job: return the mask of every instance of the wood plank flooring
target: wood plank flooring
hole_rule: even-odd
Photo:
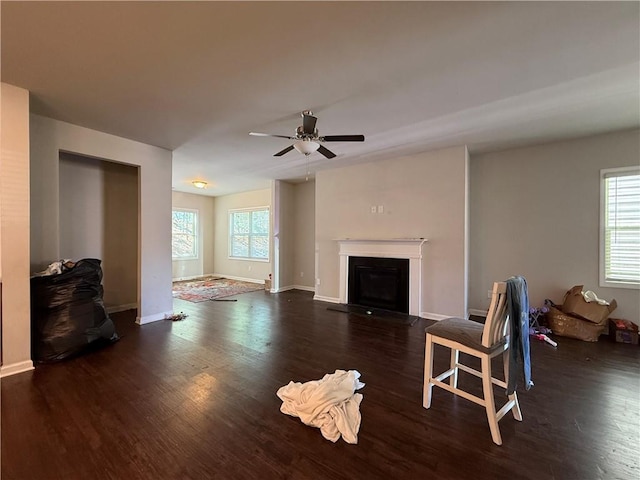
[[[122,340],[100,351],[57,364],[39,366],[33,371],[1,380],[1,480],[154,479],[632,479],[640,479],[640,347],[616,343],[604,337],[596,344],[558,337],[559,348],[532,341],[533,389],[519,392],[524,420],[521,424],[508,415],[500,423],[504,446],[493,445],[483,408],[436,388],[431,410],[422,409],[424,327],[432,322],[421,319],[413,326],[398,325],[389,320],[330,311],[327,303],[313,301],[311,292],[293,291],[276,294],[257,292],[238,295],[235,302],[207,302],[195,304],[176,299],[174,309],[189,315],[183,322],[162,321],[140,327],[134,324],[133,311],[112,315]],[[362,422],[357,445],[327,442],[318,430],[280,412],[276,390],[290,381],[315,380],[338,369],[357,369],[363,376]],[[443,369],[448,359],[445,351],[436,350],[436,366]],[[479,381],[462,375],[460,382],[481,391]]]

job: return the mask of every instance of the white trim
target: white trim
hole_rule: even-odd
[[[338,304],[341,303],[339,298],[334,297],[330,297],[318,295],[314,295],[313,300],[321,301]]]
[[[172,221],[173,219],[173,212],[179,212],[194,213],[195,215],[194,220],[196,233],[194,234],[195,238],[196,246],[195,244],[196,255],[192,256],[174,257],[172,252],[172,262],[194,260],[200,260],[200,246],[202,242],[201,235],[201,230],[199,216],[199,210],[197,209],[177,207],[172,207]],[[172,224],[172,247],[173,245],[173,222]]]
[[[419,315],[422,307],[422,247],[427,240],[423,238],[402,238],[398,239],[337,239],[339,246],[340,271],[339,275],[340,289],[340,303],[348,304],[348,282],[349,256],[384,258],[394,258],[409,259],[409,315]]]
[[[238,260],[255,261],[269,263],[271,260],[272,255],[269,235],[272,230],[271,223],[272,223],[271,208],[268,204],[264,206],[250,207],[232,209],[228,209],[227,219],[228,221],[227,258],[230,260]],[[232,256],[232,243],[233,233],[232,224],[233,226],[232,217],[233,213],[250,212],[265,211],[266,209],[269,220],[269,231],[264,236],[266,236],[268,241],[268,258],[263,258],[248,256],[244,257]],[[262,236],[262,235],[253,235],[253,225],[250,220],[249,245],[249,253],[251,253],[251,244],[250,240],[252,236]]]
[[[136,323],[140,325],[144,325],[150,323],[162,320],[164,320],[175,313],[171,311],[164,312],[155,314],[142,317],[136,317]]]
[[[116,313],[129,310],[135,309],[139,308],[137,303],[130,303],[132,304],[117,305],[115,306],[105,307],[108,314]]]
[[[294,285],[293,288],[294,289],[312,292],[315,292],[315,288],[314,287],[298,285]]]
[[[449,315],[445,315],[437,314],[429,312],[421,312],[420,316],[421,318],[425,318],[431,320],[439,321],[444,320],[452,317]]]
[[[273,288],[270,293],[277,293],[290,290],[302,290],[306,291],[315,292],[315,290],[313,287],[297,285],[288,285],[290,286],[281,287],[277,289]]]
[[[217,276],[223,278],[252,283],[260,284],[264,285],[265,281],[251,278],[241,277],[228,275],[218,274],[213,274],[213,276]]]
[[[486,317],[489,311],[485,310],[473,309],[469,309],[468,312],[469,317],[470,315]]]
[[[13,375],[29,371],[34,370],[34,366],[32,360],[26,360],[28,361],[19,362],[7,365],[3,365],[0,369],[0,378],[2,378]]]
[[[280,293],[286,291],[292,290],[296,288],[295,286],[289,285],[291,286],[287,286],[278,288],[272,288],[270,291],[270,293]]]
[[[599,286],[609,288],[640,289],[640,284],[610,281],[606,280],[605,251],[605,222],[606,202],[605,181],[609,174],[616,173],[625,173],[629,172],[629,175],[638,175],[640,172],[640,166],[632,166],[604,169],[600,169],[600,199],[599,232]]]
[[[213,274],[211,275],[198,275],[182,277],[176,277],[172,278],[172,282],[174,282],[192,280],[203,278],[210,276],[213,276]]]

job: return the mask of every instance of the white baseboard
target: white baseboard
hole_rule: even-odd
[[[234,280],[260,284],[264,285],[264,280],[260,280],[252,278],[240,277],[228,275],[218,274],[213,274],[213,276],[216,276],[220,277]]]
[[[136,319],[136,324],[142,325],[158,321],[163,320],[167,317],[172,315],[175,313],[172,311],[169,311],[142,317],[138,316]]]
[[[474,309],[469,309],[468,312],[469,315],[479,316],[486,317],[488,312],[489,311],[484,310]]]
[[[292,286],[284,286],[286,287],[281,287],[277,289],[271,289],[271,293],[278,293],[286,291],[292,290],[296,287]]]
[[[419,316],[422,318],[430,319],[431,320],[439,321],[452,317],[449,315],[444,315],[428,312],[421,312]]]
[[[189,276],[183,277],[178,277],[172,278],[172,282],[180,281],[193,280],[209,277],[216,276],[220,276],[222,275],[210,274],[202,274],[200,275]]]
[[[278,293],[291,290],[301,290],[315,292],[315,289],[312,287],[297,285],[291,285],[289,286],[282,287],[278,289],[272,289],[271,288],[270,293]]]
[[[293,288],[294,289],[306,291],[315,292],[315,288],[314,287],[298,285],[294,285]]]
[[[128,310],[137,309],[138,307],[137,303],[133,303],[129,304],[121,305],[106,307],[106,310],[108,314],[116,313]]]
[[[3,365],[0,369],[0,378],[1,378],[33,370],[34,368],[33,362],[30,360],[26,360],[28,361],[19,362],[7,365]]]
[[[331,297],[321,296],[316,294],[315,296],[314,294],[313,300],[323,301],[326,302],[339,304],[340,303],[340,299],[335,297]]]

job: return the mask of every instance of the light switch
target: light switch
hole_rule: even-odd
[[[375,206],[371,206],[371,213],[376,213],[376,206],[374,205]]]

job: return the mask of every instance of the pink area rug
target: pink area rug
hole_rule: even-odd
[[[173,297],[196,303],[230,296],[248,292],[261,290],[265,287],[259,284],[215,277],[207,277],[199,279],[174,282],[172,290]]]

